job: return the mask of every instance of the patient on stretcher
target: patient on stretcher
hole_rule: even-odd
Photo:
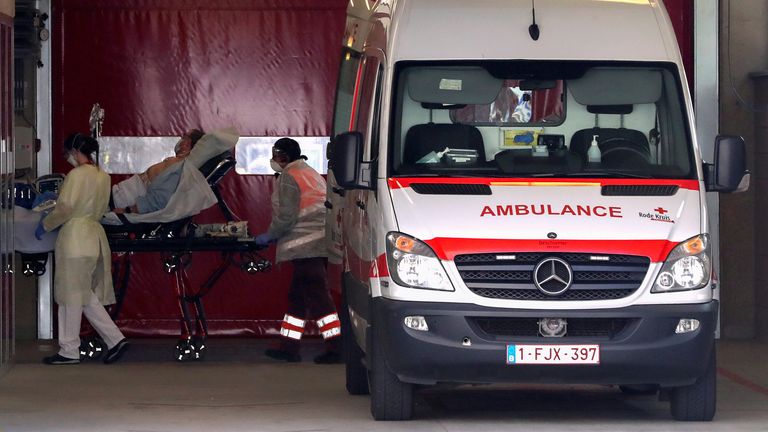
[[[102,221],[103,224],[114,225],[124,224],[126,220],[130,223],[164,223],[178,220],[194,215],[215,204],[217,200],[200,169],[208,161],[234,148],[239,138],[237,131],[231,128],[218,130],[204,135],[191,148],[188,155],[175,160],[166,160],[148,170],[143,174],[136,175],[125,181],[113,186],[113,194],[114,208],[119,210],[107,213]],[[150,185],[145,185],[141,175],[146,175]],[[163,169],[164,164],[168,165]]]
[[[204,136],[204,132],[198,129],[191,129],[180,138],[174,149],[175,155],[149,167],[146,171],[114,186],[113,191],[114,212],[118,214],[127,213],[148,213],[162,209],[166,206],[171,196],[178,186],[182,170],[182,163],[200,139]]]

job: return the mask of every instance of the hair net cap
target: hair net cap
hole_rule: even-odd
[[[301,156],[301,150],[300,146],[298,142],[290,138],[281,138],[275,142],[273,147],[274,149],[284,153],[288,156],[290,161],[298,160]]]

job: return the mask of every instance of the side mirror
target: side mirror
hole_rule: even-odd
[[[707,191],[722,192],[742,192],[748,189],[750,181],[750,173],[746,169],[746,148],[745,143],[742,137],[734,136],[718,136],[715,143],[714,164],[705,164],[705,183]]]
[[[338,135],[332,140],[330,148],[329,167],[332,171],[337,184],[344,189],[367,189],[371,187],[370,168],[370,163],[365,163],[362,161],[363,147],[363,138],[361,133],[357,132],[346,132]]]

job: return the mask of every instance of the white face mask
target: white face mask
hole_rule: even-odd
[[[71,164],[74,167],[78,167],[79,164],[78,163],[76,159],[72,153],[69,153],[67,158],[67,162]]]
[[[270,165],[272,169],[276,172],[282,172],[283,168],[283,167],[274,160],[270,160]]]

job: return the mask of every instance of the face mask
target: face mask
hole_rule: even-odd
[[[67,158],[67,162],[71,164],[73,167],[77,167],[79,165],[77,161],[72,153],[69,153],[68,157]]]
[[[283,167],[279,165],[276,161],[272,160],[270,160],[270,165],[272,169],[276,172],[282,172],[283,168]]]

